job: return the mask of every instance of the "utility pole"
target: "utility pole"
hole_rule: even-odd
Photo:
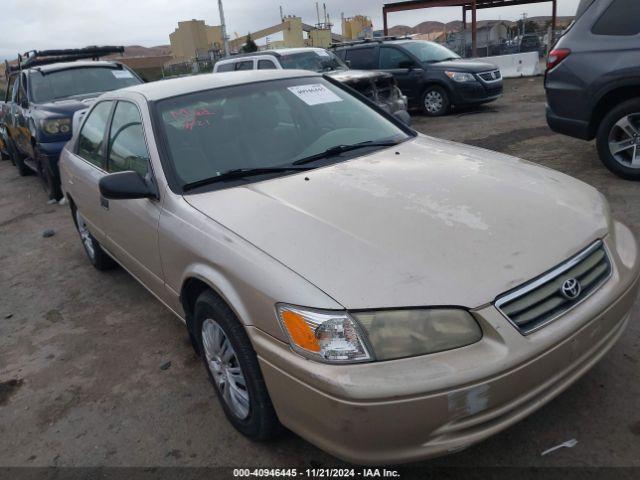
[[[526,33],[526,24],[527,18],[528,16],[526,12],[522,14],[522,35],[523,37]]]
[[[225,20],[223,7],[222,0],[218,0],[219,11],[221,26],[221,32],[225,57],[228,57],[230,54],[229,50],[228,39],[226,29],[226,24]]]

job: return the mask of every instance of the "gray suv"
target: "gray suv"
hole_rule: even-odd
[[[557,132],[586,140],[597,139],[597,147],[600,158],[607,168],[622,178],[640,181],[640,0],[581,0],[574,23],[555,45],[549,55],[545,83],[547,98],[547,120],[551,129]]]

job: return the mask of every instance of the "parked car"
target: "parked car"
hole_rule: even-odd
[[[402,92],[407,95],[410,108],[420,108],[426,115],[437,116],[447,114],[452,106],[461,106],[476,105],[493,101],[500,97],[503,90],[502,77],[498,67],[488,62],[461,59],[457,54],[445,47],[433,42],[407,39],[397,40],[367,40],[334,46],[335,53],[344,61],[349,62],[352,68],[364,70],[379,70],[388,72],[394,75]]]
[[[236,56],[220,60],[214,65],[214,73],[233,71],[273,69],[300,69],[321,72],[350,87],[362,94],[381,108],[390,113],[395,115],[406,123],[410,124],[410,117],[407,111],[407,99],[398,87],[393,75],[387,73],[372,71],[352,70],[333,53],[324,49],[307,47],[309,48],[293,48],[273,50],[268,50]]]
[[[535,52],[540,52],[542,49],[540,39],[537,34],[526,34],[518,38],[519,50],[521,53],[534,51]]]
[[[633,0],[582,0],[579,5],[575,21],[555,45],[548,58],[545,84],[547,99],[547,120],[551,130],[585,140],[596,139],[597,149],[600,159],[609,170],[623,178],[640,181],[640,21],[640,2]]]
[[[629,323],[629,312],[637,294],[640,259],[632,231],[610,217],[605,198],[596,189],[561,173],[498,153],[420,135],[333,79],[309,71],[271,70],[202,75],[136,86],[101,95],[60,157],[63,185],[85,252],[93,265],[102,270],[118,262],[184,322],[209,375],[228,420],[243,434],[258,441],[272,437],[281,424],[335,456],[360,464],[406,462],[457,451],[503,429],[541,407],[588,371],[613,345]]]
[[[98,95],[106,91],[142,83],[141,79],[130,69],[118,62],[82,60],[125,51],[122,47],[90,47],[84,49],[35,51],[20,59],[16,67],[6,64],[8,85],[5,101],[2,105],[3,129],[7,138],[6,153],[18,168],[21,175],[27,175],[32,172],[40,174],[50,199],[61,199],[61,194],[58,163],[60,151],[72,134],[71,120],[74,112],[88,107]]]

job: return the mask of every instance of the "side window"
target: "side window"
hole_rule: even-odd
[[[407,68],[414,63],[407,54],[395,48],[387,47],[382,47],[380,51],[380,69],[396,69]]]
[[[93,164],[104,169],[104,162],[105,146],[103,140],[109,116],[113,102],[108,102],[102,102],[96,105],[87,118],[80,132],[78,142],[78,155]]]
[[[365,48],[355,48],[347,51],[346,59],[351,62],[351,68],[368,70],[377,68],[378,62],[375,47],[369,47]]]
[[[116,104],[110,131],[109,139],[108,172],[117,172],[133,170],[144,178],[149,172],[149,154],[147,148],[140,114],[138,109],[133,103],[121,101]]]
[[[15,82],[14,82],[12,91],[11,96],[11,100],[16,103],[18,96],[20,82],[19,78],[21,78],[17,75],[13,78],[15,78]]]
[[[607,9],[597,21],[592,28],[592,32],[597,35],[606,35],[623,36],[636,35],[640,33],[640,2],[637,0],[614,0]]]
[[[268,69],[276,69],[276,67],[274,63],[270,60],[259,60],[258,63],[258,68],[259,70]]]
[[[27,99],[26,89],[27,83],[27,78],[25,74],[23,73],[20,77],[20,81],[18,89],[17,97],[16,101],[20,104],[23,100]]]
[[[248,60],[250,61],[243,61],[236,63],[236,71],[247,70],[253,70],[253,60]]]
[[[222,64],[218,66],[216,71],[219,72],[227,72],[234,71],[235,67],[235,63],[233,62],[229,62],[231,63]]]
[[[13,91],[16,79],[15,75],[9,77],[9,79],[6,92],[5,99],[6,102],[10,102],[12,100],[13,96]]]
[[[346,50],[342,49],[343,50],[336,50],[334,51],[335,55],[339,57],[341,60],[345,61],[346,59]]]

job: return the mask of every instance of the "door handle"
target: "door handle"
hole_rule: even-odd
[[[101,195],[100,198],[100,203],[101,207],[107,210],[109,209],[109,202],[106,198]]]

